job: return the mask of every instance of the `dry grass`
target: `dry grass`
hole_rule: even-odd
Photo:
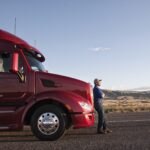
[[[111,112],[137,112],[146,111],[150,111],[150,100],[138,100],[134,99],[131,97],[127,97],[126,99],[125,97],[123,101],[122,99],[124,98],[119,98],[122,100],[104,100],[104,105],[106,113]]]

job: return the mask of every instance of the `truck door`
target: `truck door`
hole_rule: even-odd
[[[26,105],[26,100],[29,95],[28,94],[28,80],[25,81],[27,82],[20,82],[20,80],[17,74],[12,73],[9,71],[11,67],[12,59],[12,53],[10,52],[4,51],[0,51],[0,129],[6,129],[13,125],[17,124],[16,120],[18,120],[17,115],[17,110],[20,109]],[[19,66],[20,72],[24,73],[25,72],[25,68],[21,56],[19,58]]]

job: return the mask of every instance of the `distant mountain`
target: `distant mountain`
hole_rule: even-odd
[[[150,87],[142,87],[138,88],[136,88],[129,90],[132,91],[150,91]]]
[[[150,100],[150,90],[143,90],[142,88],[138,90],[136,89],[137,90],[125,91],[121,91],[117,90],[119,91],[104,90],[103,90],[106,95],[105,99],[116,100],[127,100],[131,99],[142,100]]]

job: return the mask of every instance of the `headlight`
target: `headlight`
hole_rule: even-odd
[[[90,111],[92,109],[91,105],[87,104],[89,103],[83,102],[79,102],[80,106],[84,109]]]

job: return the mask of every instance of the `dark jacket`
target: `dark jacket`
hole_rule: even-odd
[[[93,103],[102,102],[103,97],[103,93],[101,89],[97,86],[96,85],[93,89],[94,101],[95,102]]]

